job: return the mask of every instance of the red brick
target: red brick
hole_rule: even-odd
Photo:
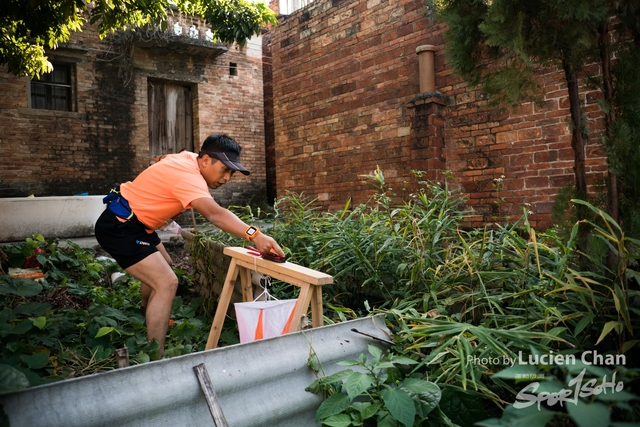
[[[365,202],[371,193],[362,180],[349,181],[340,170],[360,175],[371,172],[376,165],[398,174],[399,182],[410,180],[410,168],[417,166],[426,168],[435,167],[451,170],[456,177],[452,185],[463,188],[477,214],[468,220],[473,224],[479,224],[495,216],[494,194],[488,188],[499,175],[506,176],[500,196],[510,200],[504,211],[517,215],[524,199],[542,207],[536,213],[535,224],[550,225],[549,206],[558,188],[573,180],[573,154],[570,134],[566,125],[569,115],[563,72],[551,68],[543,69],[540,79],[546,98],[542,108],[526,102],[515,112],[492,109],[480,89],[471,88],[448,68],[443,53],[443,32],[447,28],[432,17],[422,16],[423,4],[420,0],[405,0],[403,16],[393,14],[393,5],[381,2],[376,7],[366,8],[366,0],[330,4],[327,0],[316,0],[304,9],[280,20],[286,24],[270,30],[275,41],[282,40],[301,31],[303,26],[314,29],[305,43],[313,48],[283,64],[276,59],[296,48],[294,40],[284,49],[279,42],[273,43],[274,77],[275,135],[292,135],[278,140],[277,145],[302,146],[312,138],[315,157],[324,159],[345,182],[332,184],[331,195],[323,204],[324,208],[337,209],[352,195],[354,203]],[[449,99],[445,108],[428,112],[438,117],[416,117],[417,108],[406,106],[419,91],[416,47],[423,44],[436,45],[436,88]],[[276,161],[279,173],[277,180],[278,195],[289,189],[311,195],[327,193],[326,182],[318,182],[312,166],[296,169],[284,168],[283,164],[304,160],[280,155]],[[600,93],[582,85],[581,99],[586,100],[590,131],[596,136],[604,125],[601,113],[594,107]],[[588,170],[593,178],[603,175],[604,155],[595,145],[588,147]],[[322,93],[352,84],[357,88],[329,96]],[[353,10],[358,10],[347,19],[330,21],[326,16],[345,16]],[[332,141],[351,141],[337,153]],[[357,37],[342,37],[353,26],[359,29]],[[290,74],[289,70],[304,67],[305,76]],[[430,144],[434,137],[444,142],[441,148]],[[342,40],[338,43],[322,44],[322,38]],[[302,13],[310,14],[311,20],[300,20]],[[312,80],[314,85],[293,83]],[[475,169],[469,169],[469,164],[480,165]],[[477,159],[488,159],[485,165]]]

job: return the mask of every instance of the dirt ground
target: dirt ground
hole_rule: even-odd
[[[184,239],[176,242],[165,242],[165,246],[173,261],[174,267],[179,268],[185,270],[189,274],[193,274],[193,269],[190,264],[190,254],[184,247]]]

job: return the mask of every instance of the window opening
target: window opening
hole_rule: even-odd
[[[238,71],[237,64],[235,63],[230,63],[229,66],[229,75],[233,76],[237,76],[238,75]]]
[[[31,79],[31,108],[64,111],[71,111],[71,69],[72,65],[66,64],[52,63],[54,70],[50,73],[45,73],[38,79]]]

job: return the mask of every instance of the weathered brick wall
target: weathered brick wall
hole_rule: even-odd
[[[135,44],[131,67],[122,67],[122,57],[118,56],[118,44],[112,37],[100,42],[96,33],[91,28],[73,35],[66,48],[61,48],[52,53],[52,59],[76,63],[76,90],[77,108],[72,112],[28,109],[28,79],[15,77],[0,69],[0,197],[43,196],[71,195],[86,191],[92,194],[103,194],[115,183],[132,179],[150,163],[149,153],[147,79],[153,79],[180,83],[192,87],[194,143],[196,151],[209,133],[228,133],[243,146],[242,161],[253,172],[248,178],[238,173],[232,182],[213,193],[221,204],[241,204],[266,198],[261,45],[260,39],[254,39],[244,48],[229,45],[227,51],[218,57],[215,49],[203,48],[204,42],[169,44],[156,49],[153,42]],[[178,17],[186,35],[195,22],[202,37],[206,28],[200,22],[189,17]],[[230,63],[235,64],[237,75],[230,75]]]
[[[275,146],[274,125],[273,92],[272,59],[271,46],[271,34],[267,31],[262,37],[263,64],[264,111],[265,135],[265,155],[267,191],[267,199],[269,203],[273,203],[277,197],[276,180]]]
[[[274,129],[278,197],[290,190],[318,198],[326,209],[339,209],[351,197],[355,203],[365,202],[373,192],[361,176],[372,173],[379,165],[391,187],[398,193],[411,178],[411,169],[427,171],[430,179],[441,180],[439,170],[449,170],[456,176],[450,185],[461,189],[475,213],[469,224],[480,225],[510,215],[519,215],[525,202],[534,213],[530,218],[534,226],[550,226],[551,205],[559,187],[573,182],[573,160],[566,89],[562,74],[554,70],[543,70],[540,77],[545,87],[545,105],[539,108],[527,103],[515,112],[501,113],[487,106],[487,100],[479,90],[470,88],[451,72],[445,61],[443,50],[445,26],[433,18],[421,0],[316,0],[311,5],[279,20],[279,25],[270,30],[273,66]],[[592,184],[607,170],[598,147],[597,132],[603,125],[596,104],[598,94],[584,89],[581,96],[591,121],[588,125],[593,132],[587,149],[588,181]],[[420,97],[417,46],[435,45],[436,97]]]

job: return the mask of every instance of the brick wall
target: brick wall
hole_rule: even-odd
[[[455,177],[451,185],[460,189],[475,212],[469,224],[480,225],[500,217],[519,215],[524,204],[534,213],[530,218],[534,226],[549,227],[551,207],[558,188],[573,182],[573,159],[566,88],[562,74],[554,70],[542,70],[540,76],[545,88],[545,106],[522,105],[518,111],[504,113],[488,107],[484,95],[455,76],[445,62],[443,47],[445,26],[428,13],[422,0],[316,0],[307,7],[287,16],[280,17],[278,26],[270,30],[270,46],[272,51],[275,155],[278,197],[290,190],[318,198],[326,209],[340,209],[350,197],[356,203],[365,202],[373,191],[361,178],[380,166],[390,186],[398,193],[412,177],[411,169],[424,170],[430,179],[441,180],[439,170],[450,170]],[[587,172],[592,186],[607,170],[597,139],[598,130],[602,128],[602,116],[597,108],[598,93],[583,89],[581,97],[585,104],[592,134],[587,146]],[[436,93],[426,97],[420,94],[417,46],[435,45]]]
[[[265,199],[265,167],[261,40],[253,38],[244,49],[235,45],[212,48],[213,44],[204,42],[205,25],[190,17],[176,17],[186,36],[191,25],[197,26],[201,39],[168,42],[164,36],[151,41],[135,43],[130,67],[122,67],[122,56],[118,56],[119,41],[112,37],[100,42],[96,33],[90,28],[72,35],[71,42],[51,53],[51,59],[75,64],[76,107],[73,112],[28,109],[29,80],[9,75],[4,67],[0,68],[0,186],[0,197],[57,196],[81,193],[104,194],[115,183],[132,179],[150,163],[149,151],[147,81],[152,79],[182,84],[191,88],[193,103],[193,136],[196,150],[209,133],[227,133],[243,146],[242,161],[252,172],[248,178],[238,174],[232,182],[214,192],[215,199],[224,205],[246,203]],[[236,76],[230,73],[230,63],[235,64]]]

